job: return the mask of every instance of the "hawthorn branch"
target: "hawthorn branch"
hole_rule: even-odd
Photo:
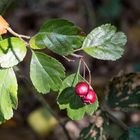
[[[127,131],[129,128],[125,123],[118,119],[110,113],[110,111],[106,108],[102,108],[102,110],[110,120],[119,126],[124,130]]]
[[[20,38],[30,39],[32,37],[28,36],[19,34],[14,31],[9,27],[6,29],[12,34],[15,36],[16,36]]]
[[[36,94],[37,99],[42,105],[43,107],[44,105],[45,110],[46,108],[48,112],[49,111],[58,122],[61,127],[63,130],[63,131],[65,134],[67,138],[67,140],[72,140],[70,136],[68,131],[65,126],[68,121],[69,120],[61,121],[56,113],[52,110],[50,106],[47,102],[43,96],[44,95],[39,94],[34,88],[31,89],[31,85],[31,84],[27,77],[23,76],[19,78],[22,78],[25,83],[29,89],[30,89],[32,90],[30,91],[34,93],[35,96]]]
[[[55,118],[59,123],[63,130],[68,140],[71,140],[71,138],[69,134],[67,128],[66,130],[65,124],[60,121],[58,116],[57,115],[50,107],[44,98],[41,94],[36,93],[35,96],[36,94],[38,98],[37,98],[40,102],[46,109],[50,111],[50,112]]]
[[[50,110],[49,111],[55,118],[59,123],[58,117],[54,111],[52,111],[52,110],[44,98],[41,94],[35,93],[35,94],[37,98],[44,107],[48,109],[46,110]]]
[[[128,126],[125,124],[120,120],[113,116],[110,112],[106,111],[105,112],[109,119],[118,125],[124,130],[126,130],[124,131],[128,130]]]

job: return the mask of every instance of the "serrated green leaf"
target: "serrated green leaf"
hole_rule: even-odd
[[[73,87],[69,87],[65,89],[64,89],[61,94],[60,94],[58,98],[58,102],[60,109],[66,109],[67,107],[67,113],[70,118],[74,120],[78,120],[82,118],[83,118],[84,114],[85,114],[84,109],[84,105],[81,100],[80,97],[76,96],[75,93],[74,89]]]
[[[110,82],[109,87],[109,93],[107,99],[107,103],[110,107],[115,109],[118,110],[129,111],[133,110],[132,111],[140,109],[140,74],[138,73],[132,73],[117,77],[116,77]]]
[[[17,82],[15,74],[12,68],[8,68],[10,69],[0,69],[0,123],[11,118],[13,115],[13,109],[16,109],[17,107],[17,87],[18,89],[17,84]]]
[[[39,92],[44,93],[44,94],[49,92],[51,88],[54,91],[58,91],[60,89],[62,82],[61,77],[62,79],[65,75],[64,68],[62,64],[58,61],[52,57],[47,55],[43,53],[37,52],[32,52],[32,55],[30,67],[30,77],[33,84],[37,90]]]
[[[54,32],[59,34],[72,35],[76,35],[80,33],[81,29],[76,26],[71,22],[67,20],[63,19],[51,19],[49,20],[41,27],[39,32],[51,32],[49,33]]]
[[[125,43],[126,45],[127,39],[124,33],[120,32],[116,32],[116,27],[111,25],[112,24],[107,24],[103,25],[94,29],[91,33],[88,34],[84,41],[81,49],[83,49],[86,53],[95,58],[103,60],[114,60],[119,59],[122,55],[124,51],[123,45],[124,47]]]
[[[7,68],[12,67],[16,65],[23,60],[25,56],[27,51],[26,47],[25,42],[20,39],[15,37],[10,37],[12,38],[8,38],[0,41],[0,66],[4,68]]]
[[[131,127],[133,128],[129,128],[128,131],[127,131],[120,136],[117,140],[139,140],[140,138],[140,127]]]
[[[60,92],[58,96],[58,104],[61,110],[62,109],[66,109],[67,111],[67,115],[73,120],[78,120],[82,119],[85,113],[89,114],[90,115],[91,115],[97,110],[98,106],[98,99],[96,100],[94,104],[88,105],[84,105],[80,98],[80,97],[75,94],[74,86],[79,82],[81,81],[85,81],[85,79],[83,79],[80,75],[76,76],[76,74],[73,74],[69,76],[63,81],[62,85],[62,89],[61,87]]]
[[[73,53],[74,49],[76,49],[82,46],[82,44],[84,37],[80,35],[79,35],[81,30],[72,23],[66,20],[60,19],[54,19],[46,22],[41,28],[38,34],[31,38],[30,43],[31,48],[36,49],[42,49],[47,48],[56,53],[60,55],[68,55],[72,53]]]

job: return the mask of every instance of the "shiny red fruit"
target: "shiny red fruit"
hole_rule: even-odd
[[[75,90],[76,94],[81,97],[87,96],[85,95],[87,94],[89,89],[89,85],[85,82],[80,82],[76,85]]]
[[[87,95],[82,98],[83,103],[87,103],[92,104],[96,101],[96,95],[95,91],[94,91],[91,89],[89,89]]]

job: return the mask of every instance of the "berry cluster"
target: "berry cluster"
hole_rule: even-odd
[[[90,103],[88,104],[93,104],[96,100],[96,95],[95,91],[91,89],[88,83],[84,82],[79,82],[75,87],[75,91],[76,95],[80,96],[82,100],[82,102],[87,104]]]

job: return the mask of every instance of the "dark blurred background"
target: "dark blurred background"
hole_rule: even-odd
[[[47,20],[53,18],[62,18],[67,19],[79,26],[87,33],[88,33],[94,28],[102,24],[107,23],[111,23],[117,27],[117,29],[123,31],[127,35],[128,39],[127,45],[125,47],[125,53],[122,58],[114,62],[110,61],[103,61],[94,59],[84,54],[87,63],[91,70],[92,74],[92,85],[97,89],[100,101],[104,98],[105,94],[105,89],[108,84],[110,79],[115,76],[119,74],[133,72],[140,72],[140,4],[140,0],[0,0],[0,7],[1,13],[6,19],[14,30],[19,33],[32,36],[37,32],[42,24]],[[29,87],[24,79],[24,75],[28,75],[29,71],[29,67],[30,54],[27,55],[23,62],[19,66],[15,68],[17,72],[19,87],[19,106],[12,119],[0,126],[0,140],[66,140],[65,134],[62,129],[57,123],[55,119],[48,113],[50,115],[42,115],[42,110],[41,105],[32,91]],[[71,136],[73,140],[77,139],[80,131],[83,127],[87,126],[91,118],[87,117],[80,121],[68,121],[66,127]],[[131,114],[125,114],[119,111],[116,115],[119,119],[123,119],[128,125],[140,123],[140,112],[135,112]],[[49,94],[44,97],[53,109],[59,116],[62,120],[66,118],[66,112],[62,111],[60,112],[56,103],[56,94]],[[68,73],[73,73],[77,68],[77,63],[69,63],[59,56],[52,53],[47,50],[46,52],[60,60],[66,68]],[[121,130],[116,126],[112,124],[111,129],[112,139],[116,138],[120,133],[121,135]],[[117,130],[117,134],[115,133]]]

